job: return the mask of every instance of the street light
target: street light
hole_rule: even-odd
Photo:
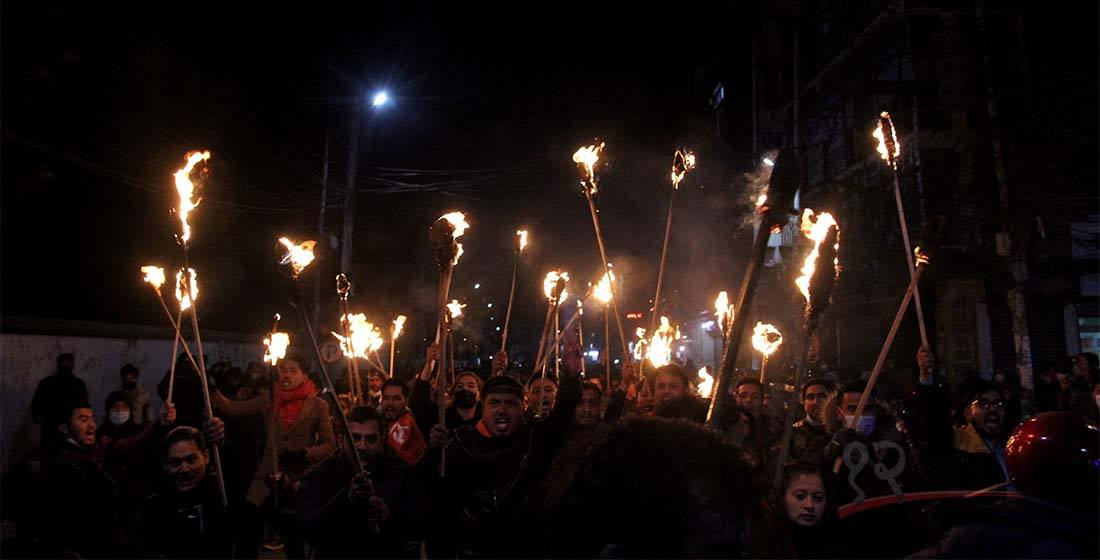
[[[362,117],[360,109],[356,107],[353,112],[351,128],[351,140],[349,144],[349,149],[347,179],[345,185],[345,196],[343,234],[341,242],[341,270],[346,273],[350,272],[352,256],[352,240],[354,232],[355,196],[355,188],[359,155],[360,125]],[[371,97],[371,108],[378,111],[390,102],[389,94],[384,90],[380,90]],[[370,132],[370,115],[368,115],[368,136]]]

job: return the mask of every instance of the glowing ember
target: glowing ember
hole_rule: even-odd
[[[345,337],[335,332],[331,332],[340,343],[341,349],[346,357],[367,359],[369,354],[380,349],[384,342],[380,329],[367,320],[364,313],[344,315],[341,320],[347,322],[350,337]]]
[[[183,270],[178,271],[176,277],[176,286],[175,295],[179,303],[181,311],[187,310],[192,306],[192,302],[197,300],[198,292],[197,277],[194,269],[188,268],[188,278],[185,280],[183,276]],[[188,287],[186,294],[185,289],[184,284]]]
[[[714,378],[707,372],[707,368],[704,366],[697,371],[697,376],[703,380],[698,384],[697,389],[699,396],[705,398],[709,399],[713,390],[714,382]]]
[[[715,309],[715,314],[719,324],[719,328],[723,330],[727,320],[733,313],[733,306],[729,303],[728,293],[725,291],[720,291],[714,303]]]
[[[524,250],[528,243],[528,232],[525,230],[517,230],[516,234],[517,236],[518,249],[521,253]]]
[[[822,213],[815,216],[814,211],[808,208],[804,210],[801,222],[802,233],[815,244],[813,250],[807,256],[801,269],[801,275],[794,281],[808,303],[810,299],[809,284],[816,267],[816,263],[820,250],[820,245],[824,240],[830,228],[835,227],[839,228],[838,224],[830,213]]]
[[[762,208],[765,204],[767,200],[767,194],[761,194],[757,199],[755,203],[755,207],[758,209]]]
[[[544,293],[548,300],[553,302],[567,299],[568,295],[566,288],[566,284],[569,280],[569,273],[558,270],[549,272],[544,279]]]
[[[315,258],[313,250],[317,241],[305,241],[300,244],[296,244],[287,238],[283,237],[278,240],[287,249],[287,253],[280,260],[281,265],[290,265],[296,278]]]
[[[462,236],[469,225],[466,221],[464,213],[455,211],[441,216],[441,219],[447,220],[454,229],[452,236],[456,239]]]
[[[694,169],[696,160],[695,155],[691,152],[685,152],[681,150],[677,150],[674,158],[674,162],[671,174],[671,179],[674,189],[678,189],[680,183],[686,175],[687,172]]]
[[[583,167],[585,175],[585,181],[587,185],[587,191],[591,194],[596,193],[596,185],[594,171],[596,165],[599,160],[600,154],[606,143],[601,143],[598,145],[592,145],[579,148],[573,155],[573,161]]]
[[[285,358],[287,349],[290,342],[289,334],[284,332],[274,332],[268,337],[263,340],[265,347],[264,361],[273,365],[277,365],[278,361]]]
[[[600,280],[594,289],[593,292],[594,297],[603,303],[606,304],[610,302],[612,297],[612,288],[611,283],[615,281],[614,272],[608,271]]]
[[[782,335],[774,325],[758,322],[753,329],[752,342],[754,348],[765,355],[770,356],[773,352],[779,348],[783,341]]]
[[[878,141],[877,150],[882,160],[893,163],[900,154],[900,144],[897,138],[896,130],[893,126],[889,113],[884,111],[880,115],[879,123],[872,136]],[[884,123],[890,130],[891,139],[887,140],[884,130]],[[891,143],[893,148],[892,153],[889,146]]]
[[[462,314],[462,309],[467,306],[465,304],[461,304],[455,299],[446,305],[451,318],[459,318]]]
[[[144,275],[143,280],[144,281],[150,284],[159,292],[166,279],[165,273],[163,268],[151,265],[141,266],[141,271]]]
[[[663,316],[660,319],[660,325],[653,334],[649,341],[646,350],[646,356],[654,367],[660,367],[669,364],[671,360],[672,350],[672,345],[675,340],[680,338],[680,334],[678,328],[673,329],[667,317]]]
[[[403,329],[405,323],[407,319],[407,317],[403,315],[398,315],[393,322],[393,331],[392,337],[395,338],[399,337]]]
[[[208,160],[211,155],[209,151],[195,152],[189,152],[186,156],[187,161],[184,167],[175,172],[174,177],[176,189],[180,200],[177,211],[182,227],[180,241],[184,244],[189,242],[191,235],[191,228],[188,222],[189,215],[198,205],[201,199],[194,199],[195,184],[191,181],[190,175],[194,168],[199,162]]]

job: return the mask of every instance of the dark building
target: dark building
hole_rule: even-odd
[[[756,29],[709,71],[718,134],[727,142],[751,149],[758,158],[771,147],[796,147],[802,163],[801,206],[834,212],[841,226],[841,280],[820,336],[822,360],[857,373],[872,366],[909,279],[890,169],[879,156],[872,136],[881,110],[890,112],[900,140],[900,186],[912,244],[916,245],[929,218],[942,215],[946,222],[940,254],[922,282],[921,295],[931,345],[953,378],[973,370],[989,377],[997,370],[1026,379],[1049,361],[1083,351],[1096,351],[1100,343],[1098,163],[1098,59],[1094,42],[1097,5],[1075,5],[1070,11],[1027,2],[966,0],[857,2],[814,0],[760,4]],[[920,341],[915,315],[911,311],[894,346],[893,358],[908,365]],[[781,251],[787,268],[803,259],[805,242],[788,243],[785,231]],[[751,51],[751,75],[731,75],[732,57]],[[777,297],[789,302],[788,291],[761,297],[764,306]]]

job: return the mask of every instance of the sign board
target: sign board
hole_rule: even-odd
[[[326,341],[319,345],[319,352],[322,359],[326,364],[334,364],[338,363],[343,359],[343,355],[337,343],[332,341]]]

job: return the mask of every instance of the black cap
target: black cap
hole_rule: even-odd
[[[524,387],[520,382],[511,376],[503,375],[499,375],[491,378],[486,382],[482,390],[483,399],[492,393],[503,393],[516,395],[522,399],[524,395]]]

